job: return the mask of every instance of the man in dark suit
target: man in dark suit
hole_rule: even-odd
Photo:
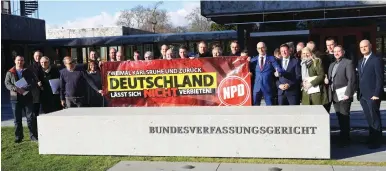
[[[357,95],[360,102],[369,125],[369,137],[368,144],[370,149],[380,148],[381,143],[382,129],[380,114],[380,105],[381,101],[380,98],[383,92],[384,71],[383,67],[384,67],[382,58],[376,56],[372,53],[371,48],[372,46],[368,40],[362,40],[360,43],[360,50],[364,57],[358,63],[357,69],[359,74],[359,89]]]
[[[279,64],[278,64],[276,59],[272,56],[268,56],[266,53],[266,47],[264,42],[259,42],[257,45],[257,50],[260,55],[253,57],[250,61],[250,69],[252,74],[253,86],[252,84],[253,90],[253,105],[261,106],[260,105],[263,95],[267,106],[272,105],[275,86],[275,81],[274,76],[278,77],[283,71]]]
[[[337,44],[335,39],[331,37],[330,37],[325,40],[327,49],[325,54],[317,55],[316,56],[320,58],[321,58],[324,72],[325,73],[327,74],[328,72],[329,67],[331,63],[335,61],[334,53],[334,49],[336,45]],[[329,103],[323,105],[327,112],[330,113],[331,105],[330,101]],[[327,87],[328,89],[328,85],[324,85]],[[327,78],[327,75],[326,76]]]
[[[353,96],[356,89],[356,77],[354,67],[351,60],[344,58],[345,50],[339,45],[334,48],[334,54],[336,61],[330,64],[328,71],[328,76],[324,83],[329,85],[329,102],[332,102],[339,122],[340,128],[340,137],[339,146],[342,147],[349,145],[350,139],[350,110],[351,104],[353,100]],[[344,90],[344,94],[340,94],[340,90]],[[337,92],[339,93],[339,98],[337,93]]]
[[[301,73],[301,69],[299,61],[295,58],[294,57],[290,57],[289,52],[289,46],[285,44],[284,44],[280,46],[280,53],[282,57],[279,61],[284,71],[276,82],[276,85],[278,89],[278,101],[279,105],[299,105],[300,103],[300,96],[299,89],[300,91]]]

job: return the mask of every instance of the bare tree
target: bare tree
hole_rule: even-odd
[[[196,32],[203,32],[210,31],[211,25],[212,22],[207,20],[207,18],[203,17],[201,14],[200,7],[196,7],[191,13],[186,16],[186,18],[189,22],[189,27],[188,25],[189,31]]]
[[[134,16],[132,12],[130,11],[132,10],[123,10],[120,15],[116,24],[119,26],[132,27],[133,27],[133,16]]]
[[[161,0],[160,2],[156,2],[153,6],[149,7],[144,7],[140,5],[137,6],[129,10],[124,10],[121,14],[117,23],[117,25],[122,26],[132,27],[135,26],[139,29],[155,32],[173,32],[176,30],[175,29],[170,22],[170,18],[166,10],[159,9],[159,8],[163,3]]]
[[[132,16],[134,21],[132,22],[135,22],[137,24],[137,28],[142,28],[146,21],[146,17],[147,13],[146,8],[145,8],[141,5],[139,5],[131,9]]]

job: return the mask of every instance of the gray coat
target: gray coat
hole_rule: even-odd
[[[24,96],[16,92],[17,86],[16,88],[15,84],[19,79],[17,75],[15,67],[12,67],[6,74],[5,81],[4,83],[6,87],[10,92],[10,100],[13,101],[19,102],[19,101],[23,100],[24,102],[31,103],[33,102],[32,94],[32,90],[38,89],[36,81],[33,76],[31,71],[27,70],[29,69],[24,69],[22,73],[22,78],[23,76],[26,80],[28,84],[29,85],[25,88],[24,89],[30,92]]]
[[[350,97],[351,102],[352,100],[353,94],[355,93],[356,89],[356,76],[355,72],[354,67],[351,60],[342,57],[341,61],[340,61],[337,69],[336,70],[335,74],[332,73],[334,66],[337,62],[336,61],[330,64],[328,71],[329,89],[329,100],[330,102],[334,101],[337,102],[338,100],[336,95],[337,94],[332,92],[331,85],[332,84],[335,90],[343,87],[347,86],[345,93],[346,96]],[[333,82],[332,80],[333,77]]]

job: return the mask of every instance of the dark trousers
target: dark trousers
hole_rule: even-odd
[[[299,105],[300,103],[299,97],[295,95],[290,95],[282,94],[284,95],[279,95],[278,98],[278,104],[281,105]]]
[[[328,113],[330,113],[330,111],[332,103],[330,102],[328,103],[323,105],[323,106]]]
[[[11,102],[12,106],[13,115],[14,115],[15,135],[16,140],[21,140],[24,138],[23,131],[22,120],[23,110],[25,114],[27,119],[27,123],[29,130],[31,139],[38,138],[37,125],[37,117],[33,111],[34,109],[34,104],[32,103],[15,102]]]
[[[83,107],[85,106],[84,101],[85,100],[84,97],[65,97],[66,101],[66,104],[67,108],[78,107]]]
[[[33,106],[33,112],[35,116],[39,116],[40,112],[40,105],[42,104],[38,103],[34,103]]]
[[[62,109],[61,103],[60,101],[60,97],[58,96],[48,96],[44,98],[44,101],[41,97],[42,101],[41,102],[42,112],[45,113],[49,113],[57,111]]]
[[[333,102],[333,105],[337,116],[340,128],[340,137],[342,141],[349,141],[350,139],[350,112],[351,104],[352,102],[348,100],[343,100],[345,101]]]
[[[361,96],[360,103],[362,107],[369,126],[369,142],[371,143],[375,143],[379,144],[381,140],[382,132],[382,126],[380,112],[380,105],[381,101],[380,100],[376,100],[366,99],[362,97]]]
[[[264,95],[264,97],[265,101],[267,106],[271,106],[273,101],[273,99],[271,95],[272,94],[266,93],[264,93],[261,91],[257,92],[254,92],[253,97],[253,105],[256,106],[260,106],[261,104],[261,100]]]

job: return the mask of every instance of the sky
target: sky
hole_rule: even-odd
[[[115,25],[121,10],[130,9],[138,5],[141,5],[145,7],[151,6],[157,1],[43,1],[39,1],[39,18],[45,20],[47,29],[54,28],[63,28],[67,29],[72,28],[82,28],[105,27],[111,27]],[[188,24],[184,17],[188,14],[196,7],[200,7],[200,0],[185,1],[181,0],[179,1],[165,1],[159,8],[167,10],[171,21],[174,26],[185,26]]]

